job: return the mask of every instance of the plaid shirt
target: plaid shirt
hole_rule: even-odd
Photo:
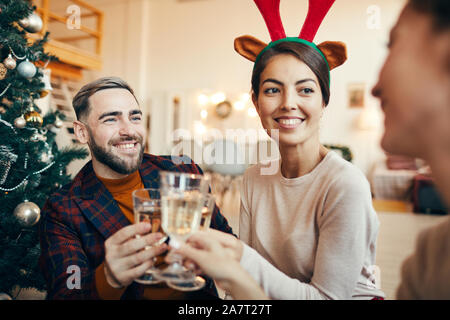
[[[43,209],[39,228],[41,249],[40,267],[47,282],[47,299],[99,299],[96,289],[94,276],[96,268],[104,261],[104,241],[116,232],[130,223],[120,209],[113,197],[96,176],[90,160],[80,171],[71,183],[63,187],[56,193],[50,196]],[[139,170],[145,188],[159,188],[159,170],[196,173],[202,173],[201,169],[187,157],[157,156],[145,154]],[[228,233],[232,233],[232,229],[217,207],[214,209],[210,227]],[[144,286],[133,282],[122,295],[122,299],[141,299]],[[204,289],[207,293],[217,296],[217,291],[211,279],[207,279],[207,283]],[[81,283],[77,283],[75,277],[79,274]]]

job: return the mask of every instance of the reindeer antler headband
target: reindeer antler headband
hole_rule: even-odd
[[[299,37],[286,37],[279,10],[280,0],[254,0],[265,21],[272,40],[269,45],[251,36],[247,35],[236,38],[234,43],[235,49],[239,54],[251,61],[256,62],[263,53],[270,48],[281,42],[286,42],[286,41],[303,43],[312,47],[320,53],[327,63],[330,70],[342,65],[347,59],[346,47],[344,43],[333,41],[325,41],[317,46],[312,42],[323,19],[335,1],[336,0],[309,0],[309,10],[304,24],[301,30]]]

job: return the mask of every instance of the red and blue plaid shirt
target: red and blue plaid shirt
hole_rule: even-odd
[[[41,249],[40,266],[47,283],[47,299],[99,299],[96,289],[94,276],[96,268],[104,261],[104,241],[116,232],[130,223],[119,207],[113,197],[96,176],[90,160],[80,171],[71,183],[63,187],[56,193],[50,196],[43,209],[39,228]],[[159,156],[145,154],[139,170],[145,188],[159,188],[159,170],[195,173],[202,173],[201,169],[187,157]],[[227,221],[216,206],[212,216],[211,228],[232,234],[232,230]],[[122,295],[122,299],[141,299],[144,286],[133,282]],[[213,296],[217,296],[217,291],[212,280],[208,279],[204,291]],[[80,285],[73,281],[74,270],[80,272]]]

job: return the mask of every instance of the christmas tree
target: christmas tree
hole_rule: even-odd
[[[48,94],[48,90],[43,81],[44,75],[43,71],[50,61],[57,59],[44,51],[44,45],[48,40],[48,32],[42,37],[30,37],[31,34],[37,34],[42,28],[42,22],[30,0],[0,0],[0,204],[0,294],[11,296],[19,288],[34,288],[45,291],[45,283],[38,266],[38,260],[40,253],[38,230],[40,211],[49,195],[71,180],[65,169],[72,160],[85,158],[88,153],[84,148],[66,147],[60,150],[55,141],[56,135],[63,125],[64,115],[57,111],[41,115],[41,111],[34,101]]]

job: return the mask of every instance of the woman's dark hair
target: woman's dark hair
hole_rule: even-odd
[[[432,16],[434,27],[437,31],[442,31],[450,28],[450,0],[409,0],[409,5],[414,9],[419,12],[427,14]]]
[[[287,41],[285,42],[281,42],[263,53],[255,64],[253,71],[251,83],[254,94],[258,97],[259,93],[260,79],[262,73],[271,59],[280,54],[288,54],[293,56],[303,62],[314,72],[318,79],[322,94],[323,99],[325,106],[328,105],[330,96],[329,79],[329,71],[327,63],[321,55],[313,48],[303,43],[291,42]]]

